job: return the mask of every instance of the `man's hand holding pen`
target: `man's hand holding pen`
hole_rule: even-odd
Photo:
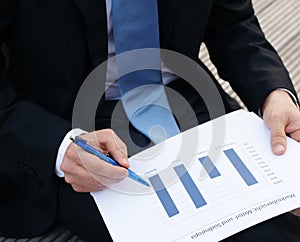
[[[111,129],[105,129],[103,130],[96,131],[83,135],[84,139],[88,141],[93,147],[105,154],[109,154],[122,166],[114,166],[85,151],[73,143],[70,144],[65,155],[61,165],[61,169],[65,175],[65,181],[70,184],[76,192],[92,192],[104,189],[107,185],[119,182],[128,176],[128,172],[127,169],[129,166],[127,155],[127,150],[126,146]]]

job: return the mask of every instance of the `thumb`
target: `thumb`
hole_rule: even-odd
[[[286,125],[283,120],[278,120],[271,122],[270,126],[271,136],[271,142],[272,150],[275,155],[281,155],[285,153],[286,149],[286,140],[285,127]]]
[[[114,159],[122,166],[128,168],[130,167],[128,160],[127,148],[124,142],[113,132],[112,133],[112,134],[110,142],[107,143],[107,150]]]
[[[127,152],[124,152],[124,150],[116,149],[114,151],[113,149],[110,153],[115,160],[122,166],[128,168],[129,168],[130,165],[129,164],[128,159]]]

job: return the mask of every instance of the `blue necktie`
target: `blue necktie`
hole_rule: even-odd
[[[118,80],[122,101],[126,114],[133,126],[145,135],[150,138],[153,143],[159,143],[165,139],[180,133],[179,129],[169,107],[168,101],[162,81],[160,66],[161,62],[159,48],[160,47],[159,38],[157,0],[113,0],[112,5],[112,17],[113,23],[114,41],[116,49],[116,54],[120,54],[129,51],[139,49],[152,48],[156,49],[147,61],[155,62],[156,70],[150,69],[135,71],[121,77]],[[127,59],[125,64],[117,58],[117,67],[122,74],[122,68],[128,68],[128,65],[134,65],[134,59],[130,64]]]

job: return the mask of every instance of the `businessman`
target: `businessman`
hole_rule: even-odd
[[[127,3],[136,1],[100,0],[0,0],[0,45],[5,44],[10,52],[9,69],[1,74],[0,87],[0,235],[10,237],[31,237],[47,232],[58,220],[86,241],[110,241],[111,239],[95,204],[88,192],[101,191],[108,184],[119,182],[127,176],[126,169],[109,165],[78,149],[68,141],[69,134],[83,135],[87,140],[104,153],[108,153],[124,167],[128,167],[127,147],[123,140],[111,129],[111,122],[118,122],[120,127],[126,127],[128,114],[126,107],[112,119],[112,111],[123,95],[123,89],[128,83],[120,78],[118,85],[112,85],[101,98],[95,119],[96,131],[87,133],[72,126],[72,113],[75,99],[81,85],[90,72],[110,57],[127,50],[120,45],[117,37],[120,24],[116,19]],[[250,111],[260,112],[271,131],[270,147],[275,154],[280,155],[286,151],[286,134],[300,142],[300,116],[297,106],[296,94],[286,70],[276,52],[265,38],[256,19],[250,0],[217,0],[213,1],[203,0],[162,0],[157,2],[156,11],[158,25],[156,30],[151,30],[156,35],[146,35],[159,41],[159,48],[171,50],[187,56],[205,68],[198,58],[200,44],[205,43],[221,77],[228,80]],[[300,241],[299,218],[290,214],[284,214],[228,238],[227,241]],[[209,120],[209,113],[202,98],[186,81],[177,78],[162,61],[162,83],[180,93],[192,107],[199,124]],[[141,146],[147,146],[151,140],[134,121],[130,120],[130,133],[133,140]],[[227,95],[216,82],[222,98],[226,112],[238,109],[238,104]],[[118,66],[108,65],[101,85],[106,85]],[[188,120],[180,127],[181,131],[189,128]],[[150,0],[138,2],[137,8]],[[176,104],[169,103],[171,111]],[[141,14],[134,8],[134,14]],[[115,6],[118,2],[124,6]],[[1,66],[5,66],[1,58]]]

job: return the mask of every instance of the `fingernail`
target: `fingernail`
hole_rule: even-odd
[[[122,163],[127,164],[128,164],[128,160],[129,159],[125,158],[123,160],[122,158]]]
[[[274,145],[273,149],[276,154],[282,154],[280,153],[284,152],[284,150],[285,150],[283,145],[279,144],[275,144],[277,145]]]

